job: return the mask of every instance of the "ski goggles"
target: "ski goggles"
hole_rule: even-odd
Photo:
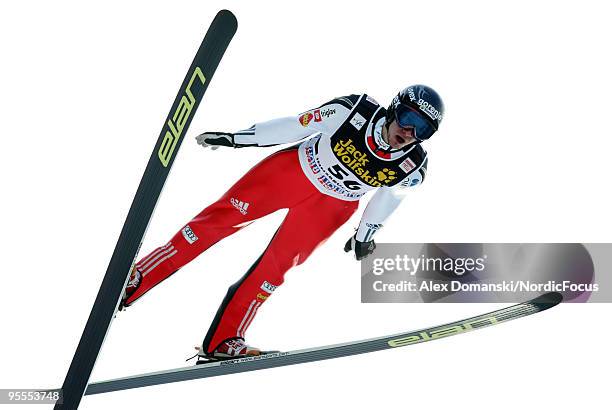
[[[436,130],[435,126],[430,122],[417,110],[405,104],[399,104],[395,110],[396,118],[398,125],[402,128],[413,128],[415,139],[419,141],[422,141],[430,138]]]

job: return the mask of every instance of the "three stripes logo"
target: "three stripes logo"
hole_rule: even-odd
[[[178,251],[174,247],[170,241],[169,243],[162,247],[158,248],[147,256],[136,265],[137,269],[141,272],[143,277],[147,276],[147,275],[161,264],[167,260],[173,257]]]
[[[238,209],[241,214],[246,215],[248,212],[248,208],[250,204],[248,202],[244,202],[239,200],[235,198],[231,198],[230,201],[233,206],[237,209]]]

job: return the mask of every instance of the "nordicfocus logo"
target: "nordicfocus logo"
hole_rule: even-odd
[[[418,99],[417,103],[422,111],[428,115],[431,119],[436,120],[442,120],[442,116],[440,112],[432,105],[428,102],[422,99]]]
[[[181,230],[183,236],[189,244],[192,244],[199,239],[188,225]]]
[[[264,281],[261,286],[260,288],[266,292],[270,294],[274,292],[276,290],[277,286],[273,285],[266,281]]]
[[[247,210],[250,204],[239,200],[235,198],[231,198],[230,203],[237,209],[238,209],[241,214],[245,215],[247,214]]]

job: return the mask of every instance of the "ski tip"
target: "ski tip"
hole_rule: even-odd
[[[230,11],[226,9],[221,9],[217,14],[215,18],[215,20],[222,20],[224,24],[233,26],[234,28],[235,26],[234,31],[238,24],[236,16]]]
[[[545,310],[557,305],[563,301],[563,297],[560,293],[556,292],[550,292],[537,297],[530,302],[535,305],[536,305],[542,309]]]

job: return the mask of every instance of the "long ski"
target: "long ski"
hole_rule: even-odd
[[[149,386],[251,371],[330,359],[366,353],[411,345],[447,337],[490,326],[529,315],[546,310],[559,304],[562,300],[561,294],[553,292],[542,295],[531,300],[502,309],[470,318],[435,327],[371,339],[295,351],[274,353],[259,356],[214,362],[198,365],[120,378],[92,383],[88,386],[85,394],[89,395]]]
[[[222,9],[215,17],[200,46],[175,99],[150,158],[136,193],[81,338],[63,384],[61,401],[56,402],[55,409],[77,409],[118,305],[124,288],[140,247],[146,230],[178,150],[185,134],[219,63],[237,29],[237,20],[231,12]]]

